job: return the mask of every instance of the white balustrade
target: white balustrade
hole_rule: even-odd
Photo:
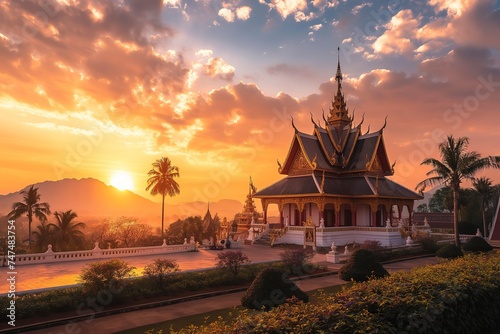
[[[104,249],[99,248],[98,243],[95,243],[95,247],[91,250],[63,252],[53,252],[51,244],[48,246],[48,250],[44,253],[20,254],[16,254],[16,265],[44,264],[49,263],[88,260],[106,259],[118,257],[144,256],[149,255],[174,253],[196,251],[196,244],[192,243],[188,243],[180,245],[167,245],[165,239],[161,246],[138,247],[126,248]]]

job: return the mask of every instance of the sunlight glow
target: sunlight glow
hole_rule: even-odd
[[[115,171],[111,179],[110,184],[114,187],[120,190],[133,190],[133,180],[131,176],[128,172],[120,171]]]

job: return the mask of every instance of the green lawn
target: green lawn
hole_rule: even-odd
[[[116,334],[142,334],[146,333],[149,334],[168,333],[172,330],[179,330],[190,325],[201,325],[208,324],[220,318],[224,320],[229,320],[234,318],[245,308],[241,306],[235,306],[237,307],[226,308],[200,314],[193,315],[152,324],[131,329],[119,332]],[[326,288],[307,292],[310,298],[310,302],[313,303],[317,301],[321,292],[328,293],[336,293],[342,290],[343,285],[337,285]],[[178,307],[182,307],[181,303]]]

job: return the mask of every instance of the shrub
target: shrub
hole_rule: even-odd
[[[226,268],[235,276],[237,276],[242,265],[246,264],[250,262],[249,258],[241,251],[224,251],[226,252],[219,253],[216,259],[216,266],[219,268]]]
[[[493,248],[486,240],[481,237],[477,236],[475,236],[470,239],[463,245],[463,249],[464,251],[473,252],[488,252],[492,250],[493,250]]]
[[[385,251],[385,247],[382,246],[380,241],[372,240],[366,240],[361,244],[360,244],[358,249],[363,249],[368,250],[374,253],[375,254],[380,253]]]
[[[436,256],[441,258],[450,259],[457,258],[463,256],[463,254],[459,247],[454,244],[447,244],[441,248],[436,252]]]
[[[438,239],[436,237],[420,234],[418,234],[416,239],[417,243],[421,244],[423,249],[427,251],[432,253],[436,253],[441,247],[438,243]]]
[[[156,258],[154,262],[146,266],[143,271],[143,275],[145,275],[150,282],[152,282],[159,287],[163,288],[172,274],[179,271],[179,266],[175,260],[164,259]]]
[[[462,221],[458,222],[458,233],[460,234],[471,235],[475,235],[478,227],[477,225],[471,222],[467,221]]]
[[[357,282],[362,282],[367,280],[372,277],[379,278],[389,276],[389,274],[385,268],[376,260],[374,253],[368,250],[364,249],[358,249],[352,253],[345,265],[340,268],[339,273],[339,277],[344,280],[347,281],[353,280]]]
[[[287,249],[282,252],[279,255],[285,266],[293,273],[298,274],[302,273],[302,269],[307,266],[310,262],[314,255],[314,253],[305,249]],[[308,269],[310,268],[305,268]]]
[[[261,271],[257,276],[243,296],[241,300],[243,306],[251,309],[262,310],[262,309],[269,310],[284,303],[288,299],[294,297],[307,303],[309,299],[308,295],[301,290],[291,281],[287,278],[285,272],[281,270],[273,268],[269,268]]]
[[[493,333],[500,323],[500,299],[497,294],[500,287],[500,277],[497,273],[500,265],[500,253],[494,253],[489,256],[470,254],[454,261],[449,261],[436,265],[417,268],[407,272],[398,272],[388,278],[356,284],[336,295],[323,294],[315,303],[287,303],[267,312],[243,312],[233,321],[219,320],[201,327],[191,326],[173,334],[251,333],[256,334],[279,333],[328,333],[332,334],[355,333],[361,334],[382,333],[455,333],[470,334]]]
[[[128,265],[125,261],[117,259],[113,259],[111,260],[98,262],[89,264],[83,268],[79,279],[82,284],[85,291],[89,293],[96,293],[102,290],[108,290],[121,291],[126,284],[126,279],[133,276],[132,272],[135,268]]]

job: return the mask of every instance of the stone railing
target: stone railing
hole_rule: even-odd
[[[16,255],[15,260],[16,265],[44,264],[49,263],[88,260],[108,259],[118,257],[144,256],[151,255],[196,251],[196,245],[192,239],[190,243],[185,242],[183,245],[167,245],[165,239],[161,246],[123,248],[109,249],[100,249],[96,241],[95,246],[92,250],[64,252],[54,252],[51,245],[48,246],[48,250],[44,253],[22,254]],[[6,263],[6,259],[3,259],[4,266]]]
[[[268,233],[269,229],[269,224],[258,224],[252,223],[248,231],[248,236],[247,240],[251,241],[252,243],[259,239],[263,236]]]
[[[432,234],[432,235],[440,238],[444,242],[453,242],[455,237],[455,235],[453,234],[433,233]],[[461,243],[465,243],[466,242],[470,239],[476,235],[468,235],[460,234],[459,237]]]

